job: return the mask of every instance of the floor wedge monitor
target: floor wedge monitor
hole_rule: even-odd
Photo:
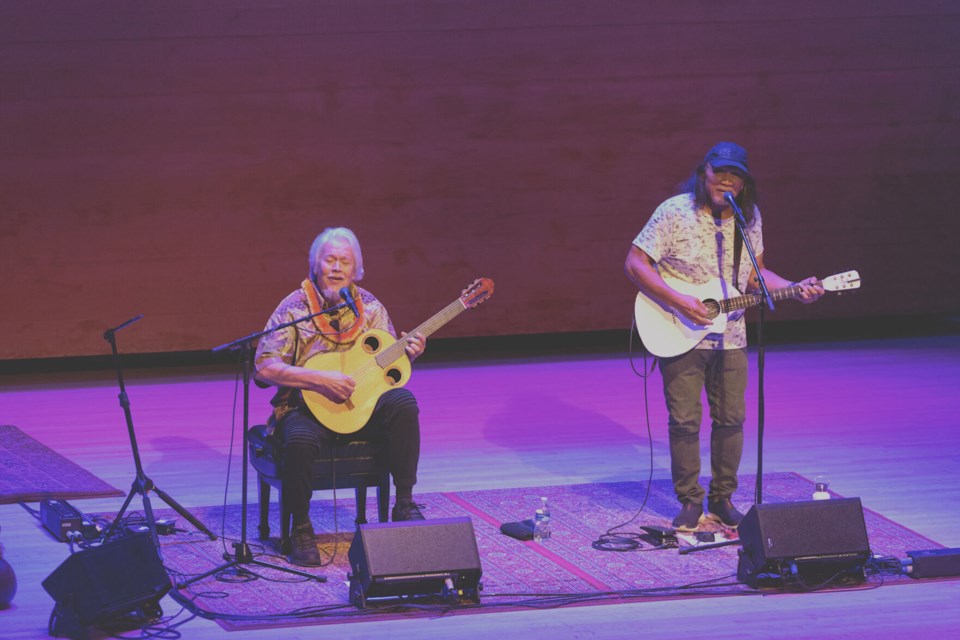
[[[359,608],[366,608],[369,598],[396,596],[438,595],[449,600],[479,602],[480,579],[482,572],[476,539],[471,520],[467,517],[391,523],[360,524],[348,553],[351,567],[350,582],[351,601]]]
[[[171,588],[171,583],[148,533],[138,533],[72,554],[42,582],[42,586],[56,602],[50,621],[50,634],[72,637],[85,637],[87,627],[99,625],[121,615],[135,612],[145,619],[154,619],[163,614],[157,601]]]
[[[745,516],[738,529],[742,547],[738,567],[738,580],[752,587],[793,585],[802,588],[815,588],[833,580],[860,581],[864,580],[863,569],[870,551],[860,498],[840,499],[754,505]]]

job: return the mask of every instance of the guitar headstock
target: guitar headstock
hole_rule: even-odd
[[[489,298],[494,293],[494,283],[491,279],[485,278],[479,278],[467,287],[462,293],[459,299],[465,308],[474,308]]]
[[[843,273],[834,275],[823,279],[822,284],[824,290],[834,292],[841,292],[859,289],[861,285],[861,281],[859,273],[855,270],[851,270]]]

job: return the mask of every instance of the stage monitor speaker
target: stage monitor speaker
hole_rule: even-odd
[[[792,581],[802,587],[815,587],[834,578],[858,581],[864,580],[863,568],[870,552],[862,506],[859,498],[754,505],[745,516],[738,529],[742,547],[738,567],[738,580],[754,588],[761,586],[784,586]]]
[[[351,601],[359,608],[366,608],[368,598],[439,594],[450,600],[479,602],[480,578],[482,574],[478,548],[471,520],[466,517],[444,519],[360,525],[348,553],[352,572],[349,576]]]
[[[94,626],[121,615],[136,611],[148,619],[161,617],[162,612],[157,601],[172,587],[149,532],[125,537],[72,554],[42,582],[42,587],[57,601],[50,621],[51,636],[86,637],[88,626]]]

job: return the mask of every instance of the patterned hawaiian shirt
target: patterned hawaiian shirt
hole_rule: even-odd
[[[255,359],[255,369],[259,371],[271,364],[281,362],[290,365],[301,366],[313,356],[323,353],[349,350],[355,342],[340,343],[321,334],[311,319],[304,322],[261,336]],[[364,308],[362,320],[364,326],[361,334],[371,329],[385,330],[396,338],[396,332],[385,308],[380,301],[367,290],[357,287]],[[307,298],[302,289],[298,289],[287,296],[278,306],[267,322],[265,330],[310,314]],[[280,388],[271,402],[277,410],[275,415],[278,419],[289,410],[303,404],[299,391],[291,388]],[[337,323],[336,314],[331,321]]]
[[[704,208],[697,208],[693,194],[687,193],[672,197],[660,205],[632,243],[647,253],[656,264],[660,274],[694,284],[700,284],[719,279],[727,297],[734,297],[745,291],[752,265],[745,249],[742,254],[739,267],[739,293],[732,286],[734,241],[737,226],[734,219],[717,220]],[[729,313],[726,331],[722,334],[709,334],[695,347],[699,349],[729,349],[746,347],[746,330],[743,310]],[[754,210],[754,219],[746,231],[757,255],[763,254],[762,227],[759,209]]]

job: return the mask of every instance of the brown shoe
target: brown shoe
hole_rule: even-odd
[[[411,500],[398,500],[395,505],[392,511],[392,521],[397,522],[403,521],[426,520],[416,503]]]
[[[729,498],[721,498],[714,500],[708,500],[708,513],[705,514],[705,518],[718,523],[729,528],[737,528],[743,519],[744,515],[734,506]]]
[[[303,524],[296,526],[291,533],[291,550],[288,558],[291,563],[302,566],[318,566],[322,565],[322,560],[317,545],[314,531],[311,523],[308,522]]]
[[[681,510],[672,522],[672,526],[676,531],[683,532],[693,532],[697,530],[703,518],[703,509],[702,504],[687,502],[682,505]]]

